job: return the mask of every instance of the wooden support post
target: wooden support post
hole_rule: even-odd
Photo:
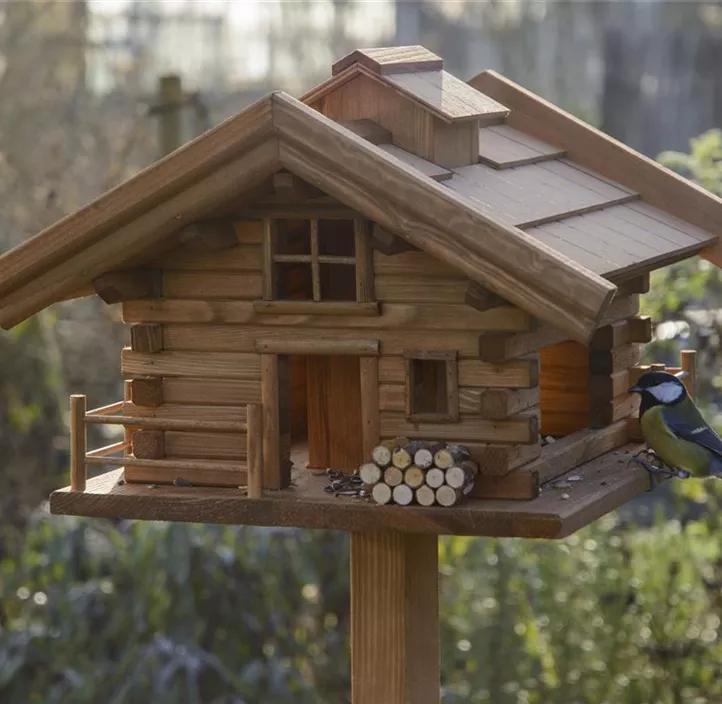
[[[264,460],[263,471],[264,477],[263,484],[264,488],[275,489],[284,488],[284,478],[281,464],[280,439],[279,359],[276,354],[261,354],[261,398],[263,410],[263,456]]]
[[[263,411],[261,404],[247,404],[247,476],[248,498],[257,499],[262,497],[263,480],[262,465],[262,447],[263,439],[262,435]]]
[[[680,354],[682,371],[687,373],[687,376],[682,380],[689,394],[693,400],[696,398],[696,350],[682,350]]]
[[[70,481],[71,491],[84,492],[86,485],[86,468],[87,434],[85,419],[87,404],[85,395],[70,395],[70,433],[71,437],[70,458]]]
[[[436,536],[375,532],[351,534],[351,644],[352,704],[440,704],[440,671],[438,581],[438,545]]]

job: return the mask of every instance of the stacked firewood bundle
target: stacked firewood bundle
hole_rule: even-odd
[[[418,505],[425,506],[453,506],[458,504],[473,488],[480,467],[471,458],[468,448],[458,445],[451,445],[439,442],[411,441],[407,438],[395,438],[376,446],[372,453],[373,461],[360,466],[358,472],[367,490],[378,504]]]

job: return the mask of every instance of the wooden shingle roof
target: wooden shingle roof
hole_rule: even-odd
[[[549,226],[526,229],[528,233],[554,245],[559,251],[586,250],[595,256],[586,265],[607,277],[613,277],[636,268],[649,270],[697,253],[717,266],[722,266],[722,199],[605,134],[494,71],[485,71],[468,81],[471,86],[508,107],[510,111],[502,125],[482,129],[480,136],[480,160],[503,169],[556,158],[593,177],[637,195],[625,206],[608,205],[593,217],[584,216],[584,231],[579,229],[582,222],[571,213],[557,220],[566,227]],[[566,226],[573,228],[577,234],[567,230]],[[572,254],[578,261],[582,255]]]

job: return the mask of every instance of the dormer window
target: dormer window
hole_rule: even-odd
[[[278,217],[265,220],[264,251],[264,300],[278,302],[303,302],[319,304],[318,309],[321,313],[326,303],[363,304],[373,302],[370,249],[366,222],[361,219],[288,218]]]

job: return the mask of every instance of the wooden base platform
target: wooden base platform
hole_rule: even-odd
[[[306,470],[295,470],[293,487],[279,491],[266,491],[263,499],[247,499],[244,489],[181,487],[159,485],[152,487],[141,484],[118,484],[123,476],[122,468],[87,481],[86,492],[73,492],[67,487],[54,492],[50,498],[51,514],[242,525],[277,526],[355,531],[386,530],[422,534],[541,538],[551,539],[565,537],[649,489],[649,475],[637,465],[629,461],[630,454],[640,449],[640,445],[630,445],[608,453],[569,472],[567,476],[577,475],[580,479],[561,489],[545,486],[539,498],[532,501],[509,501],[469,499],[457,508],[381,506],[362,499],[334,496],[323,491],[327,479],[326,475]]]

